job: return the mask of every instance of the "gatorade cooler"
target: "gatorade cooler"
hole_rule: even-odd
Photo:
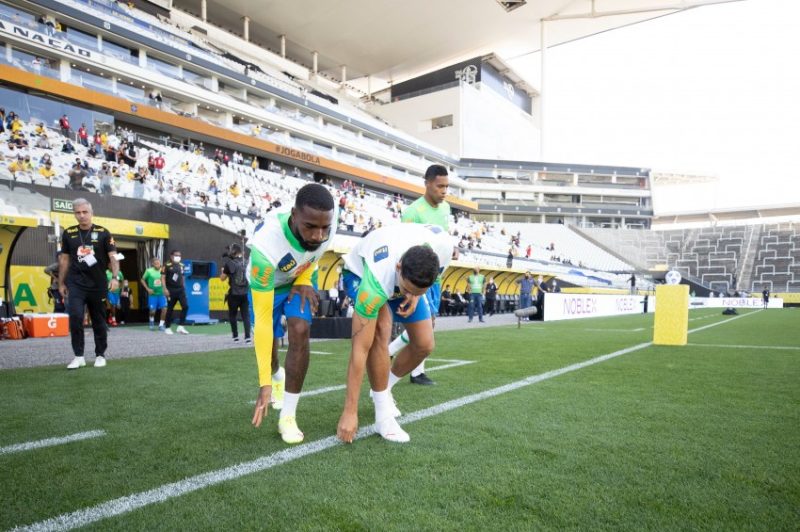
[[[23,315],[23,323],[28,337],[60,337],[69,335],[69,328],[68,315],[59,313],[39,314],[32,314],[28,313]]]

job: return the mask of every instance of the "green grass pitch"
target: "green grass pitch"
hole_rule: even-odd
[[[374,435],[295,459],[279,465],[111,516],[101,512],[86,528],[98,530],[377,530],[704,529],[727,530],[797,530],[800,525],[800,309],[742,311],[738,319],[692,333],[686,347],[650,346],[496,396],[403,425],[413,438],[408,445],[391,444]],[[257,431],[249,424],[256,392],[255,358],[250,348],[112,361],[105,370],[66,371],[63,366],[0,371],[0,447],[91,430],[104,430],[106,436],[40,449],[0,454],[0,529],[29,525],[289,449],[277,435],[275,411]],[[475,362],[430,373],[437,386],[412,386],[404,379],[393,393],[404,415],[643,343],[652,339],[652,314],[436,333],[435,358]],[[297,417],[308,444],[334,435],[345,392],[338,390],[301,399]],[[331,355],[312,355],[305,391],[343,384],[349,350],[348,341],[325,341],[311,346]],[[728,320],[717,310],[692,310],[689,330]],[[364,385],[360,413],[361,427],[372,424],[373,410]],[[448,363],[430,361],[429,369]]]

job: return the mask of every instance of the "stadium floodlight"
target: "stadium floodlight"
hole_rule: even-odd
[[[510,12],[526,4],[528,0],[496,0],[496,2],[508,12]]]

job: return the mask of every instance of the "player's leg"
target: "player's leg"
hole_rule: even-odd
[[[288,291],[282,291],[284,292],[274,293],[272,313],[272,321],[271,328],[267,329],[268,325],[256,322],[253,325],[257,331],[260,326],[267,330],[271,330],[273,335],[271,367],[272,375],[272,386],[271,405],[274,410],[283,410],[285,395],[286,370],[280,366],[280,360],[278,352],[279,340],[285,336],[286,332],[282,324],[282,319],[284,315],[286,302],[288,295]]]
[[[103,293],[99,292],[87,293],[86,303],[90,315],[94,336],[96,359],[94,363],[95,367],[105,367],[105,354],[107,347],[107,337],[108,331],[105,320],[106,315],[105,308],[106,301]]]
[[[172,317],[173,317],[174,309],[176,305],[179,301],[171,291],[169,296],[168,301],[166,312],[165,321],[165,329],[171,333]]]
[[[435,328],[435,319],[437,315],[441,299],[441,283],[437,281],[428,290],[425,295],[430,307],[431,319],[432,328]],[[411,371],[410,380],[411,384],[426,385],[433,385],[436,383],[425,374],[425,359],[420,364]],[[409,343],[408,331],[404,331],[405,339],[405,344]]]
[[[400,426],[396,419],[400,414],[396,406],[388,382],[389,372],[388,341],[391,335],[392,321],[392,310],[388,304],[383,306],[379,312],[375,335],[367,360],[367,370],[372,391],[371,392],[375,410],[375,421],[379,434],[386,440],[400,443],[409,441],[410,437]]]
[[[68,365],[68,369],[75,369],[85,366],[84,351],[84,330],[83,325],[84,311],[86,299],[86,293],[82,290],[76,287],[70,286],[66,301],[66,305],[69,317],[69,324],[71,341],[74,357],[73,361]]]
[[[165,321],[166,317],[167,305],[166,297],[163,295],[158,296],[158,305],[160,309],[159,331],[165,331]]]
[[[237,297],[232,294],[228,294],[227,298],[228,300],[228,312],[229,322],[231,329],[232,336],[234,341],[239,342],[238,327],[238,304]]]
[[[186,296],[185,290],[181,290],[176,298],[181,306],[181,310],[179,316],[179,320],[177,330],[180,334],[190,334],[184,327],[188,313],[188,302]]]
[[[149,327],[150,331],[155,330],[155,315],[157,308],[157,300],[158,296],[153,295],[149,295],[148,298],[149,322]]]

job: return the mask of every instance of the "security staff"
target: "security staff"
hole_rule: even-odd
[[[118,287],[119,264],[116,258],[116,249],[114,239],[108,230],[92,223],[93,212],[91,204],[85,198],[78,198],[73,201],[73,212],[79,224],[65,228],[61,240],[61,253],[59,257],[59,267],[58,290],[65,299],[68,312],[72,346],[74,358],[67,368],[77,369],[86,365],[84,357],[84,333],[83,328],[84,308],[88,307],[94,335],[96,357],[94,367],[102,367],[106,365],[105,354],[107,346],[107,333],[105,303],[108,288],[115,291]],[[109,287],[105,272],[107,268],[111,270],[112,276]]]
[[[173,310],[176,304],[180,302],[181,308],[178,323],[177,332],[181,334],[190,334],[184,327],[186,318],[188,311],[188,304],[185,292],[185,287],[184,266],[181,261],[181,252],[178,250],[172,250],[170,257],[170,262],[166,264],[162,267],[162,284],[165,288],[165,294],[168,299],[168,304],[165,323],[165,333],[169,335],[173,334],[171,327]]]

